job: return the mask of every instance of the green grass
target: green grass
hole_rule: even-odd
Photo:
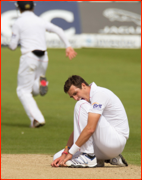
[[[130,128],[130,135],[123,153],[122,153],[130,164],[141,165],[141,49],[136,50],[98,49],[78,49],[76,50],[78,54],[76,58],[71,61],[66,58],[64,49],[48,49],[49,57],[49,64],[46,75],[49,81],[49,91],[47,95],[43,97],[39,96],[35,98],[39,107],[43,114],[46,120],[46,124],[44,127],[37,129],[30,129],[29,126],[30,122],[16,94],[17,78],[17,73],[19,64],[20,52],[19,48],[14,52],[13,52],[6,48],[1,48],[1,153],[17,154],[24,153],[29,153],[33,154],[37,153],[44,154],[54,154],[65,146],[69,136],[73,129],[73,112],[75,101],[69,98],[68,95],[63,92],[64,83],[69,76],[75,74],[82,76],[89,84],[94,81],[97,85],[105,87],[113,91],[122,101],[125,107],[128,116]]]

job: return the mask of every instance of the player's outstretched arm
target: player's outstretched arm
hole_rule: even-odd
[[[71,46],[67,38],[66,37],[65,33],[62,28],[59,27],[49,22],[45,22],[45,27],[48,32],[52,32],[57,34],[62,41],[64,42],[66,49],[66,55],[70,60],[76,56],[77,54]]]
[[[69,47],[67,47],[66,50],[66,58],[67,56],[70,60],[74,58],[74,56],[75,58],[77,54],[71,46]]]

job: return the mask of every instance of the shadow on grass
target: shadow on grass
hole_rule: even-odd
[[[25,127],[23,128],[29,128],[30,126],[30,124],[26,125],[28,124],[23,124],[19,123],[21,124],[15,123],[16,124],[10,123],[1,123],[1,129],[3,125],[4,126],[15,127],[23,127],[21,128]]]

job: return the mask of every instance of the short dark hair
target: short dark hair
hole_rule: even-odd
[[[32,10],[34,6],[34,2],[32,1],[17,1],[17,4],[18,8],[22,10],[22,11],[31,10]]]
[[[88,86],[90,85],[81,77],[77,75],[73,75],[71,76],[67,79],[67,80],[64,85],[64,91],[66,94],[69,90],[71,86],[72,85],[73,85],[81,89],[83,87],[81,86],[83,82],[85,84]]]

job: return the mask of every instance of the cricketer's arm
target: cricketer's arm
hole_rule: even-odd
[[[11,39],[9,45],[9,49],[14,50],[17,48],[19,40],[19,33],[18,26],[15,24],[14,23],[12,30],[12,34]]]

